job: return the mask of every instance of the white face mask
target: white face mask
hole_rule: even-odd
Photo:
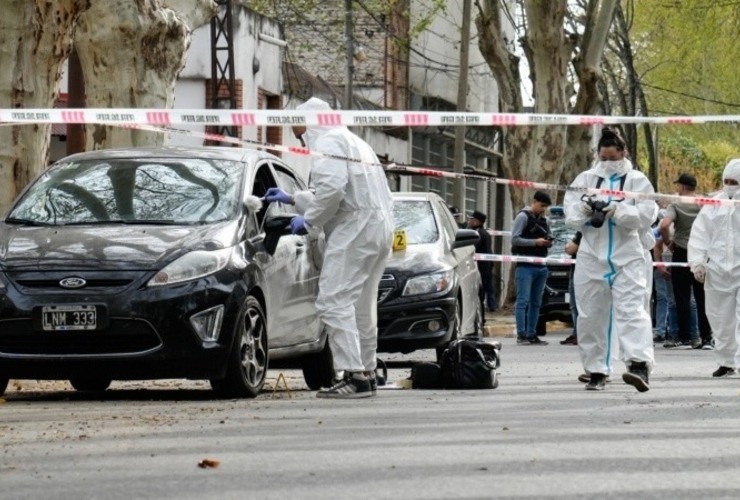
[[[727,198],[733,198],[737,193],[740,188],[740,186],[736,185],[724,185],[723,188],[724,193],[729,197]]]
[[[616,160],[618,161],[610,160],[603,160],[600,162],[606,173],[611,174],[618,172],[622,166],[623,160]]]

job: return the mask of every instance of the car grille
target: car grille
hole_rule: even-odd
[[[549,274],[546,283],[548,288],[554,291],[561,292],[567,292],[569,288],[569,279],[570,269],[566,266],[551,266],[549,269]]]
[[[111,318],[109,327],[104,331],[36,331],[31,320],[8,320],[0,322],[0,354],[23,357],[50,356],[61,356],[80,357],[102,355],[133,355],[155,350],[162,345],[160,338],[147,322],[140,320]]]
[[[60,280],[48,279],[39,279],[31,280],[22,279],[15,281],[20,287],[40,289],[57,289],[62,290],[66,289],[59,284]],[[86,281],[84,288],[88,289],[93,287],[100,288],[125,287],[133,281],[129,279],[92,279]]]

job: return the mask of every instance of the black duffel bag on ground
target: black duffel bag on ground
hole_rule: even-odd
[[[450,343],[442,355],[440,362],[440,373],[442,386],[446,389],[494,389],[499,386],[496,369],[500,366],[500,359],[499,352],[501,347],[501,343],[489,343],[474,337],[456,339]]]

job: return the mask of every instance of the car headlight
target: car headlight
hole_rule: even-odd
[[[446,291],[452,287],[454,275],[452,270],[449,270],[417,276],[408,280],[406,284],[402,295],[407,296],[434,293]]]
[[[232,247],[214,251],[193,251],[184,255],[168,265],[154,275],[146,285],[149,287],[165,286],[197,279],[214,273],[222,269],[229,263],[232,251]]]

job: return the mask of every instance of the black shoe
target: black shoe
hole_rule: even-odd
[[[330,388],[323,388],[317,392],[317,398],[344,399],[353,399],[371,397],[373,396],[370,380],[363,375],[352,374],[346,371],[344,378]]]
[[[703,344],[701,339],[697,338],[691,341],[691,345],[692,349],[702,349]]]
[[[628,372],[624,373],[622,377],[624,382],[635,387],[640,392],[645,392],[649,390],[648,373],[647,362],[632,362],[629,367]]]
[[[586,372],[578,376],[578,381],[584,383],[589,383],[591,379],[590,377],[590,373]],[[609,375],[605,375],[605,382],[610,384],[611,380],[611,379]]]
[[[541,340],[539,337],[536,336],[528,340],[528,344],[531,345],[545,346],[549,344],[547,343],[549,342]]]
[[[561,346],[562,345],[577,345],[577,337],[575,334],[571,334],[571,335],[565,338],[564,340],[560,341]]]
[[[529,344],[529,339],[526,337],[521,335],[517,335],[517,344]]]
[[[717,378],[724,377],[728,377],[736,374],[737,372],[735,369],[723,366],[721,366],[714,372],[713,372],[712,376]]]
[[[586,390],[601,391],[605,389],[605,385],[607,377],[607,375],[599,373],[590,373],[590,379],[588,383],[585,387]]]

